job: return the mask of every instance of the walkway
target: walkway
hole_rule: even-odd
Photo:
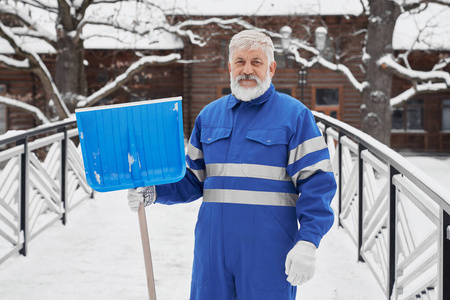
[[[137,215],[129,210],[125,191],[97,194],[94,200],[87,200],[68,215],[68,225],[56,224],[30,243],[27,257],[16,255],[0,265],[0,291],[1,299],[9,300],[54,299],[68,300],[93,299],[147,299],[144,267]],[[173,206],[155,205],[147,209],[147,214],[154,266],[158,299],[163,300],[188,300],[193,247],[193,234],[199,201],[190,204]],[[356,248],[344,231],[334,226],[330,232],[323,240],[318,252],[317,270],[313,280],[300,288],[297,299],[306,300],[381,300],[385,298],[365,264],[357,262]],[[433,165],[450,166],[449,160]],[[427,159],[426,166],[433,166]],[[437,179],[446,180],[440,174]],[[444,174],[441,166],[438,171]]]
[[[1,299],[10,300],[53,299],[69,300],[92,299],[146,299],[145,272],[137,216],[128,209],[125,191],[110,193],[96,194],[95,200],[88,200],[70,214],[67,226],[56,224],[30,243],[28,257],[15,256],[0,265],[0,291]],[[147,209],[147,213],[158,299],[167,300],[188,300],[193,248],[193,233],[200,201],[191,204],[172,206],[156,205]],[[316,275],[313,280],[300,288],[298,299],[330,300],[345,299],[372,300],[383,299],[381,292],[365,265],[356,263],[356,249],[344,231],[334,227],[324,239],[319,251]]]

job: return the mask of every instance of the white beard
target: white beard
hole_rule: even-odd
[[[257,98],[264,94],[270,86],[271,83],[270,70],[268,69],[265,79],[261,82],[260,78],[254,75],[240,75],[235,79],[231,74],[231,81],[230,85],[232,94],[238,99],[242,101],[248,102],[249,101]],[[242,87],[239,83],[239,81],[245,79],[255,80],[257,84],[255,87]]]

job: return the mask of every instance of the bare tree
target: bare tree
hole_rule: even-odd
[[[196,45],[203,46],[209,40],[194,32],[192,28],[213,24],[224,26],[243,21],[233,18],[229,19],[213,18],[199,21],[185,20],[171,24],[165,10],[151,1],[99,0],[68,1],[62,0],[1,0],[0,11],[0,37],[7,41],[14,51],[14,55],[0,55],[0,66],[16,70],[27,70],[37,75],[45,91],[46,99],[53,101],[59,118],[67,118],[78,107],[86,107],[94,105],[101,99],[119,89],[137,73],[149,65],[166,64],[180,61],[182,57],[175,53],[164,56],[146,56],[141,58],[111,82],[91,95],[87,95],[84,40],[99,38],[120,39],[122,35],[146,38],[149,43],[157,43],[159,34],[166,32],[183,38]],[[54,77],[50,72],[35,49],[28,47],[26,42],[30,40],[38,40],[55,50],[56,57]],[[6,101],[6,97],[1,97],[0,103],[10,106],[16,106],[12,100]]]
[[[288,50],[297,62],[308,68],[318,64],[345,75],[354,87],[362,95],[361,116],[361,126],[363,130],[386,145],[390,145],[392,107],[410,99],[416,95],[423,93],[432,93],[450,91],[450,73],[443,70],[450,64],[450,58],[444,57],[428,71],[421,71],[413,70],[409,64],[408,57],[413,49],[394,55],[393,40],[394,31],[398,18],[403,14],[422,14],[430,4],[439,5],[448,10],[450,5],[450,1],[416,1],[370,0],[361,2],[363,5],[363,14],[368,17],[367,28],[363,29],[365,33],[365,45],[360,57],[360,62],[365,74],[365,79],[360,83],[348,67],[340,62],[342,57],[335,53],[337,63],[331,62],[323,57],[322,53],[301,39],[293,39]],[[391,87],[394,74],[409,81],[412,87],[399,95],[392,97]],[[305,51],[309,53],[309,58],[302,57],[298,51]],[[432,23],[422,28],[422,30],[431,29]],[[272,32],[272,36],[282,36]],[[340,37],[330,37],[336,40]],[[417,41],[421,39],[419,34]]]
[[[212,36],[205,38],[192,30],[210,24],[216,24],[227,29],[232,23],[242,28],[254,28],[277,38],[281,37],[279,33],[265,28],[258,28],[238,18],[227,19],[213,18],[200,20],[182,19],[176,22],[169,21],[168,12],[149,0],[137,1],[107,0],[62,1],[22,0],[11,1],[2,0],[6,4],[0,6],[0,12],[14,20],[7,25],[0,22],[0,36],[8,41],[15,51],[15,57],[0,55],[0,65],[14,69],[29,70],[36,74],[41,81],[48,98],[54,101],[60,118],[66,117],[76,107],[85,107],[94,105],[106,95],[117,90],[145,67],[150,65],[180,62],[183,58],[175,53],[162,57],[155,56],[143,57],[112,81],[91,95],[87,95],[84,65],[84,53],[83,42],[88,39],[106,35],[110,38],[120,38],[118,32],[125,32],[145,37],[152,41],[163,31],[182,37],[199,46],[205,45]],[[321,52],[302,39],[292,39],[289,51],[297,62],[306,67],[318,64],[345,75],[362,97],[361,114],[362,129],[377,139],[388,145],[390,141],[392,106],[407,100],[419,93],[432,93],[450,90],[450,74],[444,70],[450,63],[450,59],[445,57],[429,71],[417,71],[412,69],[408,62],[409,51],[394,55],[393,46],[393,34],[398,18],[404,14],[421,14],[431,5],[439,5],[446,9],[450,6],[450,0],[440,0],[406,1],[400,0],[370,0],[361,2],[364,15],[368,17],[367,27],[354,35],[365,34],[365,45],[360,56],[360,62],[365,74],[364,80],[359,81],[336,52],[336,62],[325,59]],[[55,49],[57,54],[55,80],[35,52],[23,46],[22,41],[27,38],[40,39]],[[392,97],[391,87],[394,74],[408,80],[412,87],[396,97]],[[37,15],[47,15],[48,22],[52,22],[52,32],[38,21]],[[85,30],[100,27],[109,29],[101,31]],[[133,10],[134,18],[127,18],[129,10]],[[307,58],[301,56],[299,50],[308,52]],[[104,32],[112,29],[119,30],[115,33],[109,34]]]

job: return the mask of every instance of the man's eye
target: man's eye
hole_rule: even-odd
[[[262,63],[259,61],[253,61],[254,66],[255,65],[258,65]]]

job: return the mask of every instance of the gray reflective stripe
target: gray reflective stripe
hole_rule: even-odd
[[[206,174],[204,169],[200,170],[196,170],[189,168],[187,169],[194,174],[200,182],[204,182],[206,177]]]
[[[197,170],[193,169],[190,167],[188,162],[186,160],[187,169],[195,175],[200,182],[204,182],[206,177],[206,174],[205,169]]]
[[[298,194],[283,193],[240,190],[216,189],[204,189],[203,194],[203,202],[212,202],[229,203],[242,204],[265,205],[282,206],[286,206],[295,207],[298,198]]]
[[[253,164],[207,164],[206,167],[208,177],[217,176],[242,177],[247,177],[267,179],[277,180],[284,181],[290,181],[291,179],[286,172],[286,168]]]
[[[333,172],[331,162],[328,158],[317,163],[302,169],[293,176],[292,177],[293,182],[296,187],[297,185],[297,181],[300,180],[306,179],[317,171],[321,170],[324,172]]]
[[[290,151],[289,154],[288,165],[290,165],[300,159],[304,156],[310,153],[327,148],[323,136],[319,136],[305,141],[296,148]]]
[[[203,151],[202,151],[194,146],[189,142],[187,146],[186,154],[188,155],[191,160],[203,159]]]

